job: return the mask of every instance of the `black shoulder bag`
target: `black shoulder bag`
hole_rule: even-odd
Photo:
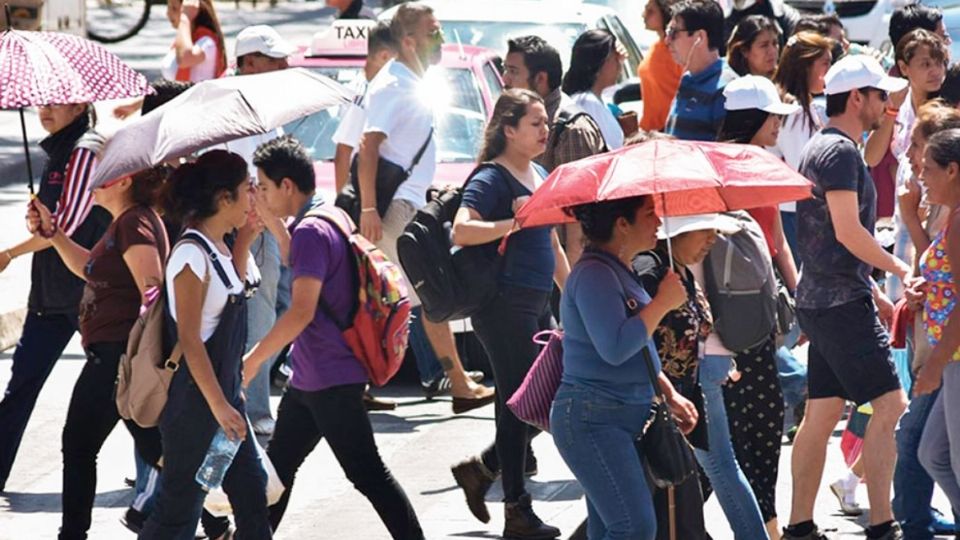
[[[697,472],[697,462],[691,446],[680,430],[670,411],[664,394],[658,383],[658,376],[654,367],[649,345],[642,350],[645,365],[657,397],[654,401],[650,417],[645,426],[643,434],[635,440],[635,445],[640,457],[645,463],[655,485],[660,488],[678,486]],[[639,311],[639,303],[627,293],[627,288],[616,268],[612,268],[620,283],[628,297],[627,306],[632,316]],[[631,272],[631,277],[639,281],[638,277]]]
[[[375,181],[376,189],[376,208],[381,218],[386,214],[388,208],[401,184],[409,178],[414,168],[419,164],[433,137],[434,129],[431,126],[428,136],[415,155],[410,166],[405,169],[399,165],[379,156]],[[352,161],[350,171],[351,182],[341,192],[336,198],[335,205],[346,211],[356,223],[360,222],[361,207],[358,168],[358,156],[355,156]]]

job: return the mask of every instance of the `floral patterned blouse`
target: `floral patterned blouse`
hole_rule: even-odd
[[[950,261],[947,255],[946,238],[950,227],[946,227],[935,238],[924,254],[921,261],[921,272],[928,285],[928,289],[923,311],[922,318],[929,342],[935,346],[939,343],[944,329],[957,302],[957,290]],[[960,361],[960,349],[953,353],[951,361]]]
[[[710,308],[704,293],[696,283],[691,272],[683,267],[682,281],[688,292],[687,302],[680,307],[667,313],[653,334],[663,366],[663,371],[674,381],[697,382],[696,372],[702,352],[700,348],[705,346],[705,342],[712,330],[713,324]],[[634,261],[634,269],[640,276],[645,288],[651,295],[655,295],[660,281],[668,271],[667,254],[659,250],[639,254]]]

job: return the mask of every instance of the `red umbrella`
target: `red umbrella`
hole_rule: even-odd
[[[28,169],[30,191],[33,192],[32,174],[23,115],[23,107],[63,104],[84,103],[144,95],[149,90],[146,78],[125,64],[117,57],[99,45],[77,36],[51,32],[18,31],[9,28],[0,32],[0,103],[0,109],[19,109]],[[11,18],[7,13],[8,24]]]
[[[763,148],[751,145],[672,140],[653,140],[563,165],[554,170],[516,214],[519,227],[531,227],[576,221],[568,208],[586,203],[655,194],[656,210],[660,216],[678,216],[754,208],[810,198],[812,183]]]

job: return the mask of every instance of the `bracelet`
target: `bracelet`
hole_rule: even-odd
[[[363,208],[362,210],[361,208],[361,213],[375,212],[378,210],[375,208]]]

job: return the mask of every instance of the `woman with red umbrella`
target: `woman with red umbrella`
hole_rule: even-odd
[[[12,374],[0,406],[0,492],[4,489],[25,429],[39,394],[56,361],[78,329],[78,313],[84,282],[72,273],[47,238],[32,236],[0,252],[0,273],[15,259],[24,255],[33,254],[28,310],[21,336],[13,356]],[[49,158],[41,174],[37,200],[48,208],[54,209],[54,219],[58,229],[78,244],[89,250],[102,236],[110,221],[109,214],[101,208],[92,208],[92,199],[88,184],[101,140],[92,130],[94,124],[92,104],[82,103],[39,107],[39,114],[42,126],[50,135],[39,143]]]
[[[740,377],[724,387],[727,414],[738,461],[752,487],[771,538],[775,537],[778,531],[775,497],[783,423],[784,403],[777,367],[775,338],[772,334],[767,341],[747,351],[721,351],[732,356]],[[783,117],[799,111],[799,105],[783,103],[774,84],[765,77],[749,75],[729,83],[725,89],[727,115],[720,131],[719,140],[762,147],[772,146],[776,144]],[[785,238],[779,209],[775,205],[748,210],[763,231],[769,253],[788,290],[795,291],[798,274],[789,246]]]

